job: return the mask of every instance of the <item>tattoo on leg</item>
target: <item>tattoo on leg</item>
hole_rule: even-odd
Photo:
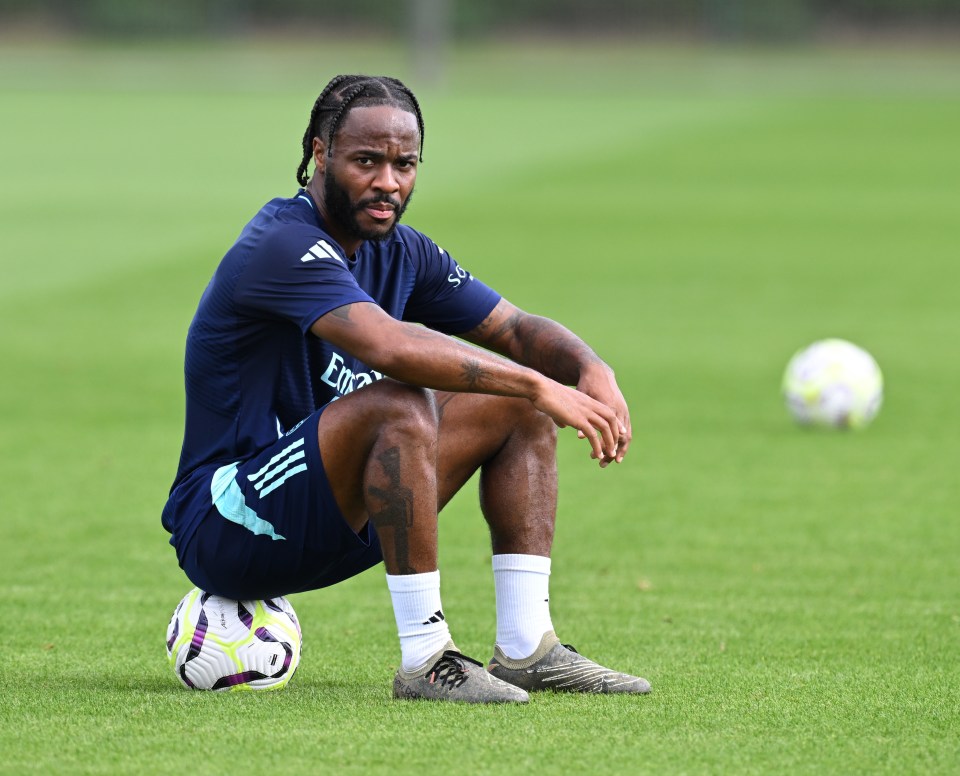
[[[377,511],[370,510],[370,517],[377,529],[390,528],[394,546],[396,562],[400,573],[416,573],[410,562],[410,545],[409,530],[413,524],[413,492],[401,483],[400,455],[398,447],[391,447],[377,457],[389,482],[384,489],[371,485],[366,489],[369,496],[382,502],[382,507]]]
[[[438,420],[442,421],[444,412],[446,405],[456,396],[453,394],[448,395],[440,401],[437,402],[437,408]]]

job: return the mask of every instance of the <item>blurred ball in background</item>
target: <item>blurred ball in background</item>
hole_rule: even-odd
[[[797,422],[804,425],[838,428],[860,429],[868,425],[878,413],[883,400],[883,377],[877,362],[867,351],[844,339],[824,339],[799,350],[788,363],[783,380],[782,388],[788,410]]]

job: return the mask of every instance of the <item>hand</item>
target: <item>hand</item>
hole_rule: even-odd
[[[632,428],[627,404],[617,384],[613,370],[602,361],[581,370],[580,380],[577,385],[577,390],[588,395],[613,410],[618,422],[618,442],[615,455],[601,460],[600,467],[605,467],[612,462],[621,463],[627,453],[632,437]]]
[[[579,438],[588,439],[592,449],[591,457],[600,461],[600,466],[604,467],[617,458],[624,427],[614,410],[586,393],[560,384],[544,377],[541,387],[533,401],[535,407],[552,418],[559,427],[571,426],[577,429]]]

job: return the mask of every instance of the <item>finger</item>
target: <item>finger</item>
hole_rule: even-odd
[[[602,460],[604,455],[602,447],[602,441],[600,437],[593,428],[589,428],[589,434],[586,428],[579,429],[579,436],[588,440],[592,448],[591,458]]]
[[[618,440],[618,447],[616,459],[618,463],[622,462],[628,451],[632,438],[632,430],[630,426],[629,417],[625,422],[621,422],[621,434]]]
[[[601,468],[605,468],[611,464],[611,463],[618,462],[620,439],[619,434],[619,422],[612,427],[613,431],[618,432],[618,436],[615,442],[614,452],[608,453],[600,463]]]
[[[600,416],[596,426],[602,438],[603,448],[607,457],[611,459],[615,458],[617,449],[617,440],[618,434],[616,433],[618,421],[615,416],[608,418]]]
[[[617,463],[622,463],[629,449],[629,442],[625,442],[618,447],[618,451],[615,459]]]

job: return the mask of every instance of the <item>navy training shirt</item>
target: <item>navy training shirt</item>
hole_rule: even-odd
[[[450,335],[474,329],[493,309],[501,297],[462,268],[427,236],[400,224],[390,239],[380,243],[365,241],[351,261],[327,232],[309,195],[303,189],[291,199],[274,198],[255,215],[222,260],[202,296],[187,335],[185,361],[186,410],[184,440],[171,496],[196,471],[248,459],[328,402],[381,378],[381,374],[309,332],[312,324],[325,313],[351,302],[374,302],[393,318],[422,324]],[[182,543],[195,528],[180,521],[199,522],[200,516],[179,515],[172,497],[164,510],[163,525]]]

